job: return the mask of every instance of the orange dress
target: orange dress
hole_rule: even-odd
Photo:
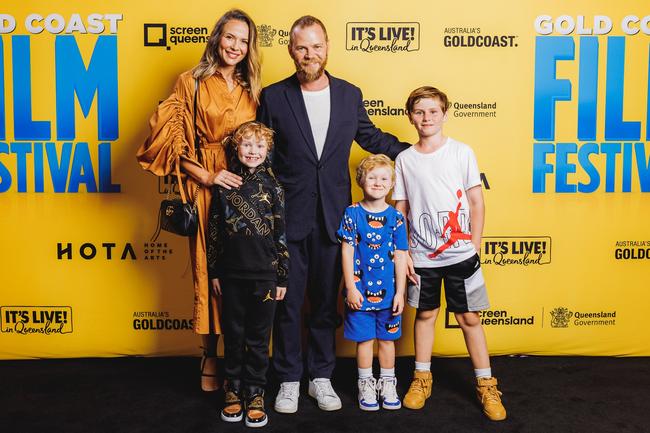
[[[137,151],[137,158],[142,167],[158,176],[168,175],[175,172],[176,166],[182,158],[200,166],[195,154],[193,116],[193,102],[195,82],[190,70],[180,75],[170,96],[160,104],[150,120],[151,134]],[[226,156],[221,141],[241,124],[255,118],[256,104],[247,90],[238,84],[231,92],[221,74],[217,73],[207,79],[200,82],[197,109],[197,127],[201,140],[200,149],[202,157],[202,167],[213,174],[226,167]],[[189,238],[189,250],[192,264],[194,287],[194,329],[197,334],[221,333],[216,298],[210,294],[210,283],[208,277],[205,236],[211,197],[210,189],[202,186],[199,190],[197,201],[199,224],[197,236]],[[197,184],[191,176],[183,176],[186,196],[191,199]]]

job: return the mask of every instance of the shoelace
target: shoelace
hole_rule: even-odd
[[[329,397],[336,397],[336,394],[335,394],[330,381],[315,381],[313,382],[316,387],[317,394],[322,397],[322,396]]]
[[[361,379],[360,382],[360,393],[362,396],[363,400],[370,401],[372,401],[371,400],[373,396],[375,400],[376,399],[376,395],[373,391],[371,384],[371,379]]]
[[[290,385],[283,383],[281,383],[280,388],[278,394],[278,398],[281,399],[287,399],[294,400],[298,397],[297,396],[298,387],[294,385]]]
[[[424,392],[425,388],[425,380],[421,378],[414,378],[410,386],[409,391],[410,392]]]
[[[501,392],[497,390],[496,386],[492,385],[486,387],[487,389],[485,393],[483,393],[482,397],[483,403],[485,399],[486,400],[493,403],[498,402],[500,402],[500,397],[502,394]]]
[[[377,386],[379,394],[383,393],[385,399],[389,401],[393,401],[398,400],[396,389],[396,380],[393,378],[380,378],[378,382],[378,386]]]

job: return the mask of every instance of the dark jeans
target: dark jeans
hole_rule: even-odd
[[[306,291],[309,298],[310,310],[307,320],[308,337],[307,360],[308,372],[311,378],[323,377],[330,378],[335,365],[335,328],[341,324],[341,319],[337,312],[338,289],[341,277],[341,246],[329,240],[321,218],[310,234],[303,240],[288,243],[290,262],[288,290],[284,301],[279,303],[275,319],[273,347],[273,365],[280,381],[300,381],[303,373],[303,364],[301,343],[302,331],[301,314]]]
[[[248,386],[258,386],[263,387],[266,383],[266,374],[269,362],[269,343],[275,308],[276,285],[275,281],[266,281],[235,279],[220,279],[223,303],[222,327],[224,331],[225,377],[228,381],[240,380]]]

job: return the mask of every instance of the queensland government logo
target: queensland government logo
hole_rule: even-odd
[[[144,46],[149,47],[164,47],[169,51],[174,46],[189,44],[203,44],[207,43],[209,36],[209,30],[207,27],[193,26],[182,26],[170,25],[166,23],[145,23],[143,27],[144,42]]]
[[[529,315],[513,314],[505,310],[486,310],[478,312],[482,326],[531,326],[535,325],[535,315]],[[447,310],[445,310],[445,328],[450,329],[459,329],[460,325],[456,321],[454,313]]]
[[[268,24],[261,24],[257,26],[259,46],[263,48],[268,48],[273,47],[274,43],[278,45],[285,46],[289,44],[289,38],[290,32],[286,30],[282,29],[277,29],[272,26]]]
[[[477,101],[475,102],[455,101],[450,103],[452,109],[451,112],[453,117],[468,118],[497,118],[497,105],[496,101]]]
[[[497,237],[487,236],[483,238],[483,248],[481,256],[481,264],[502,266],[515,265],[527,266],[549,264],[551,263],[551,236],[526,236],[522,237],[514,236]]]
[[[551,322],[551,327],[558,328],[567,328],[570,320],[573,315],[573,312],[564,307],[555,307],[550,313],[552,317]]]
[[[617,311],[574,311],[570,310],[566,307],[555,307],[550,312],[552,328],[567,328],[571,325],[576,326],[611,326],[616,325],[616,321]]]
[[[24,335],[38,334],[43,335],[68,334],[73,332],[72,315],[72,308],[68,306],[2,306],[0,309],[0,332],[4,333]]]
[[[346,50],[351,51],[359,51],[369,53],[374,53],[378,52],[387,53],[399,53],[417,51],[420,49],[420,24],[417,22],[348,22],[346,28]]]

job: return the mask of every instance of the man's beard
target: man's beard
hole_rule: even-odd
[[[301,63],[294,59],[294,63],[296,68],[297,76],[301,83],[307,83],[315,81],[323,75],[327,62],[327,57],[324,58],[320,60],[320,65],[319,69],[315,72],[311,73],[306,71]],[[308,63],[314,63],[313,62]]]

